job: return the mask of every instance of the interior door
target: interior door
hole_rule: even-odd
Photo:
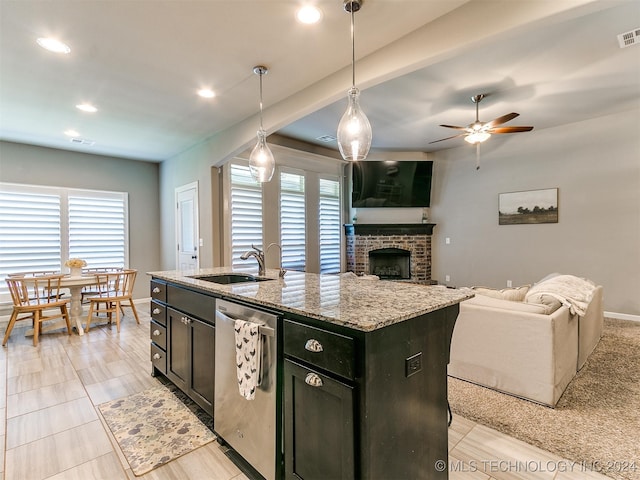
[[[196,182],[176,188],[176,231],[177,253],[176,265],[179,270],[191,270],[199,268],[199,246],[200,242],[199,238],[198,205],[198,184]]]

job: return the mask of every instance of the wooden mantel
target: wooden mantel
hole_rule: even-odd
[[[424,224],[420,223],[418,224],[344,224],[345,235],[349,236],[358,235],[431,235],[436,224],[428,223]]]

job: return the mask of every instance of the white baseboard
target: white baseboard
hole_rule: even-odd
[[[640,315],[625,314],[623,313],[609,312],[605,311],[604,314],[605,317],[610,318],[640,322]]]

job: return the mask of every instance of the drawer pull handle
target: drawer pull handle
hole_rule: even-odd
[[[161,332],[157,329],[153,331],[153,335],[156,336],[160,336]]]
[[[323,382],[322,380],[317,374],[313,373],[308,373],[305,379],[305,383],[313,387],[319,387],[323,386]]]
[[[152,315],[157,315],[161,313],[161,310],[158,308],[154,308],[152,312],[154,314]]]
[[[154,293],[160,293],[161,291],[159,287],[154,287],[152,291]]]
[[[305,349],[311,352],[315,352],[316,353],[321,352],[323,351],[323,347],[321,343],[315,339],[309,339],[305,344]]]
[[[155,360],[159,360],[161,358],[160,354],[156,353],[153,355],[153,359]]]

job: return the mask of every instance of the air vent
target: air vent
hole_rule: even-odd
[[[317,137],[316,140],[327,143],[332,142],[337,140],[338,139],[334,136],[330,135],[322,135],[324,136]]]
[[[92,146],[95,144],[95,141],[77,137],[75,137],[70,139],[70,142],[77,145]]]
[[[620,34],[617,36],[620,48],[625,48],[633,45],[640,44],[640,28],[628,32]]]

